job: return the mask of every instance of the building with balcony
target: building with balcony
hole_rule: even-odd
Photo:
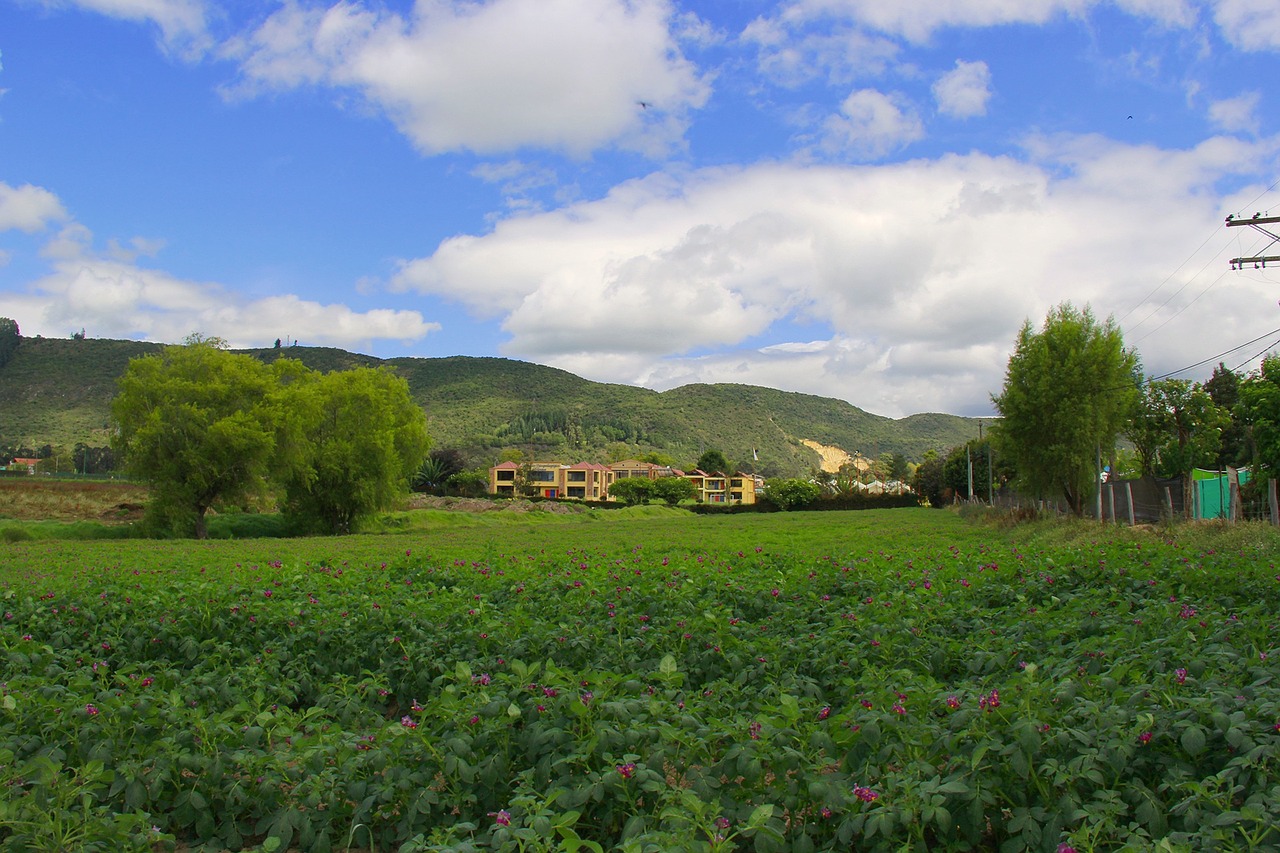
[[[761,483],[755,475],[742,473],[730,475],[697,471],[687,473],[674,468],[636,460],[624,460],[607,466],[598,463],[582,462],[573,464],[539,461],[527,463],[504,462],[489,468],[489,493],[502,496],[531,496],[588,500],[612,500],[608,493],[609,486],[621,479],[639,477],[654,480],[664,477],[679,476],[693,481],[697,490],[694,498],[700,502],[720,504],[737,503],[750,504],[755,502]]]

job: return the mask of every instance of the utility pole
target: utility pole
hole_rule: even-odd
[[[971,502],[975,499],[973,481],[973,465],[971,448],[966,446],[967,468],[967,473],[968,497]]]
[[[1265,268],[1268,262],[1280,262],[1280,255],[1268,255],[1264,253],[1280,242],[1280,235],[1262,226],[1280,224],[1280,216],[1262,216],[1260,212],[1249,218],[1238,218],[1230,214],[1226,219],[1226,227],[1248,226],[1270,238],[1270,242],[1259,253],[1252,256],[1237,257],[1230,260],[1231,270],[1243,270],[1247,264],[1253,264],[1255,269],[1260,268]]]

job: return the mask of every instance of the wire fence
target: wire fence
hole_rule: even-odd
[[[1224,471],[1219,477],[1192,479],[1190,489],[1183,477],[1115,480],[1100,484],[1100,491],[1089,500],[1084,509],[1084,516],[1122,524],[1148,524],[1191,518],[1202,520],[1217,519],[1228,521],[1264,521],[1280,527],[1280,502],[1277,498],[1277,480],[1271,479],[1241,483],[1233,482]],[[1040,514],[1067,515],[1072,511],[1064,500],[1030,497],[1011,490],[1006,490],[993,495],[990,505],[1012,511],[1033,511]]]

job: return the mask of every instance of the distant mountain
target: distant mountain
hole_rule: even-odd
[[[977,420],[942,414],[920,414],[897,420],[874,415],[840,400],[747,385],[698,383],[660,392],[629,386],[592,382],[562,370],[508,359],[467,357],[380,359],[332,348],[294,347],[243,350],[259,359],[296,358],[313,369],[327,371],[362,366],[386,366],[404,377],[427,414],[435,447],[459,448],[473,464],[488,464],[506,447],[519,447],[529,456],[567,461],[604,460],[626,448],[636,455],[657,450],[688,466],[705,449],[720,449],[731,462],[754,462],[765,473],[782,475],[805,472],[819,462],[817,453],[800,442],[809,441],[872,457],[897,451],[916,462],[930,449],[943,451],[978,435]],[[99,447],[109,442],[109,404],[130,358],[160,351],[160,344],[116,340],[24,338],[0,370],[0,445],[70,447],[79,442]]]

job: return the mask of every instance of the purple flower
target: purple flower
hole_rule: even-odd
[[[1148,744],[1151,740],[1153,736],[1151,731],[1146,731],[1139,735],[1138,740],[1144,745]]]
[[[500,826],[510,826],[511,822],[511,814],[505,810],[500,810],[495,813],[489,813],[489,815],[493,817],[496,824]]]
[[[624,779],[628,779],[633,777],[636,769],[636,764],[632,762],[628,762],[617,766],[617,770]]]
[[[853,795],[864,802],[873,802],[878,798],[879,794],[872,789],[862,786],[854,786],[853,791]]]
[[[84,712],[89,716],[95,716],[100,713],[99,709],[94,705],[90,703],[85,705]]]
[[[1184,684],[1188,674],[1187,670],[1184,668],[1177,668],[1175,671],[1175,679],[1178,684]]]
[[[402,726],[409,728],[415,728],[419,725],[408,715],[403,715],[401,721]]]

